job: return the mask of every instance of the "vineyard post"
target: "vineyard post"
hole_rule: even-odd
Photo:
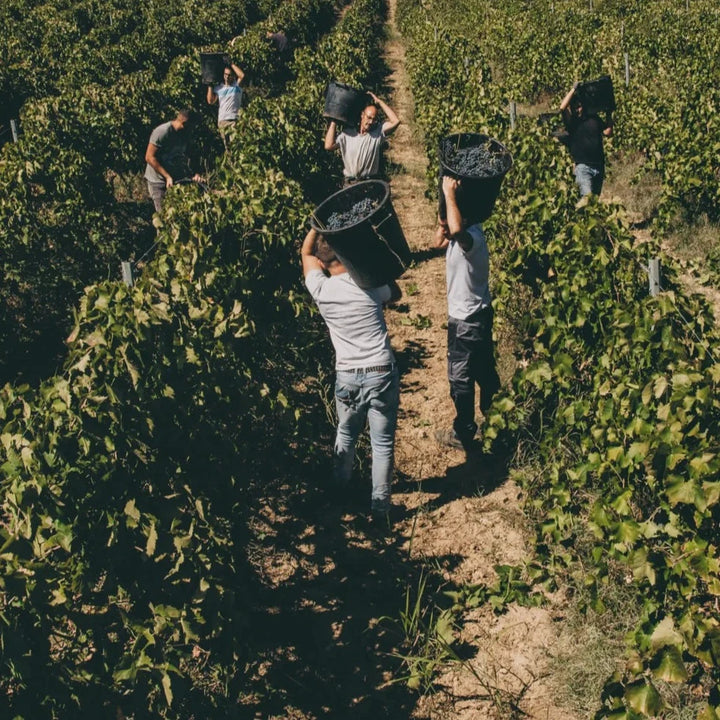
[[[515,130],[517,114],[516,105],[515,101],[511,100],[509,106],[510,126],[511,130]]]
[[[19,140],[19,132],[17,120],[11,118],[10,122],[11,132],[12,130],[13,141],[17,143]]]
[[[649,276],[649,291],[651,296],[657,296],[661,290],[661,266],[659,258],[653,258],[649,260],[648,270]]]
[[[434,41],[436,42],[438,38],[438,33],[437,26],[434,26]]]
[[[589,7],[590,11],[593,11],[594,9],[593,4],[593,0],[589,0]]]
[[[126,286],[133,287],[134,283],[133,268],[131,261],[122,261],[121,264],[122,279]]]
[[[629,53],[625,51],[624,55],[625,73],[625,82],[627,88],[630,82],[630,76],[629,57]]]

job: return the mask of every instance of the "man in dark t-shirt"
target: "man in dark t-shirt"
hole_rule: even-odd
[[[564,124],[569,136],[567,143],[573,161],[576,180],[582,196],[593,194],[599,195],[602,189],[605,162],[603,146],[603,138],[611,136],[613,127],[610,112],[606,122],[595,113],[586,113],[580,100],[575,94],[577,82],[561,102],[560,108]]]

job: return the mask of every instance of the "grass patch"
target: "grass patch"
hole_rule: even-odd
[[[657,173],[644,171],[645,159],[643,155],[639,153],[615,153],[610,155],[603,191],[603,195],[608,198],[618,199],[625,207],[632,223],[643,224],[649,222],[655,215],[662,193],[662,185],[660,177]]]
[[[701,215],[695,223],[679,225],[666,238],[668,249],[678,259],[689,261],[696,261],[703,265],[709,260],[715,258],[719,268],[720,265],[720,244],[720,225],[710,222],[706,215]]]
[[[599,709],[602,690],[614,672],[623,669],[628,635],[635,630],[640,620],[642,604],[642,597],[637,585],[627,581],[626,570],[618,565],[609,576],[609,581],[598,588],[597,596],[593,597],[583,575],[576,576],[567,590],[571,598],[565,619],[562,640],[552,660],[552,669],[559,701],[564,706],[573,711],[578,720],[591,720]],[[688,684],[670,683],[652,679],[664,702],[663,720],[696,720],[703,705],[700,699],[704,693],[695,693],[696,688]]]

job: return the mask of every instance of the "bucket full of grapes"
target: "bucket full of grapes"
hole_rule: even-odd
[[[391,201],[389,184],[381,180],[367,180],[350,186],[331,195],[316,208],[310,219],[312,227],[324,236],[359,287],[366,289],[382,286],[399,277],[411,262],[411,253]]]
[[[504,145],[486,135],[478,133],[458,133],[444,137],[439,143],[440,172],[439,177],[439,213],[441,220],[446,218],[445,199],[442,190],[442,177],[446,175],[460,180],[460,187],[457,194],[458,206],[463,217],[468,224],[473,224],[487,220],[491,214],[500,190],[503,179],[512,166],[512,156]]]

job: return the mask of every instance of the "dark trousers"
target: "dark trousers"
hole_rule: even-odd
[[[484,415],[490,406],[494,395],[500,387],[500,381],[496,370],[492,337],[493,311],[489,306],[464,320],[448,317],[448,373],[451,395],[456,411],[453,427],[458,438],[463,442],[471,441],[479,427],[475,421],[475,383],[480,387],[480,410]]]

